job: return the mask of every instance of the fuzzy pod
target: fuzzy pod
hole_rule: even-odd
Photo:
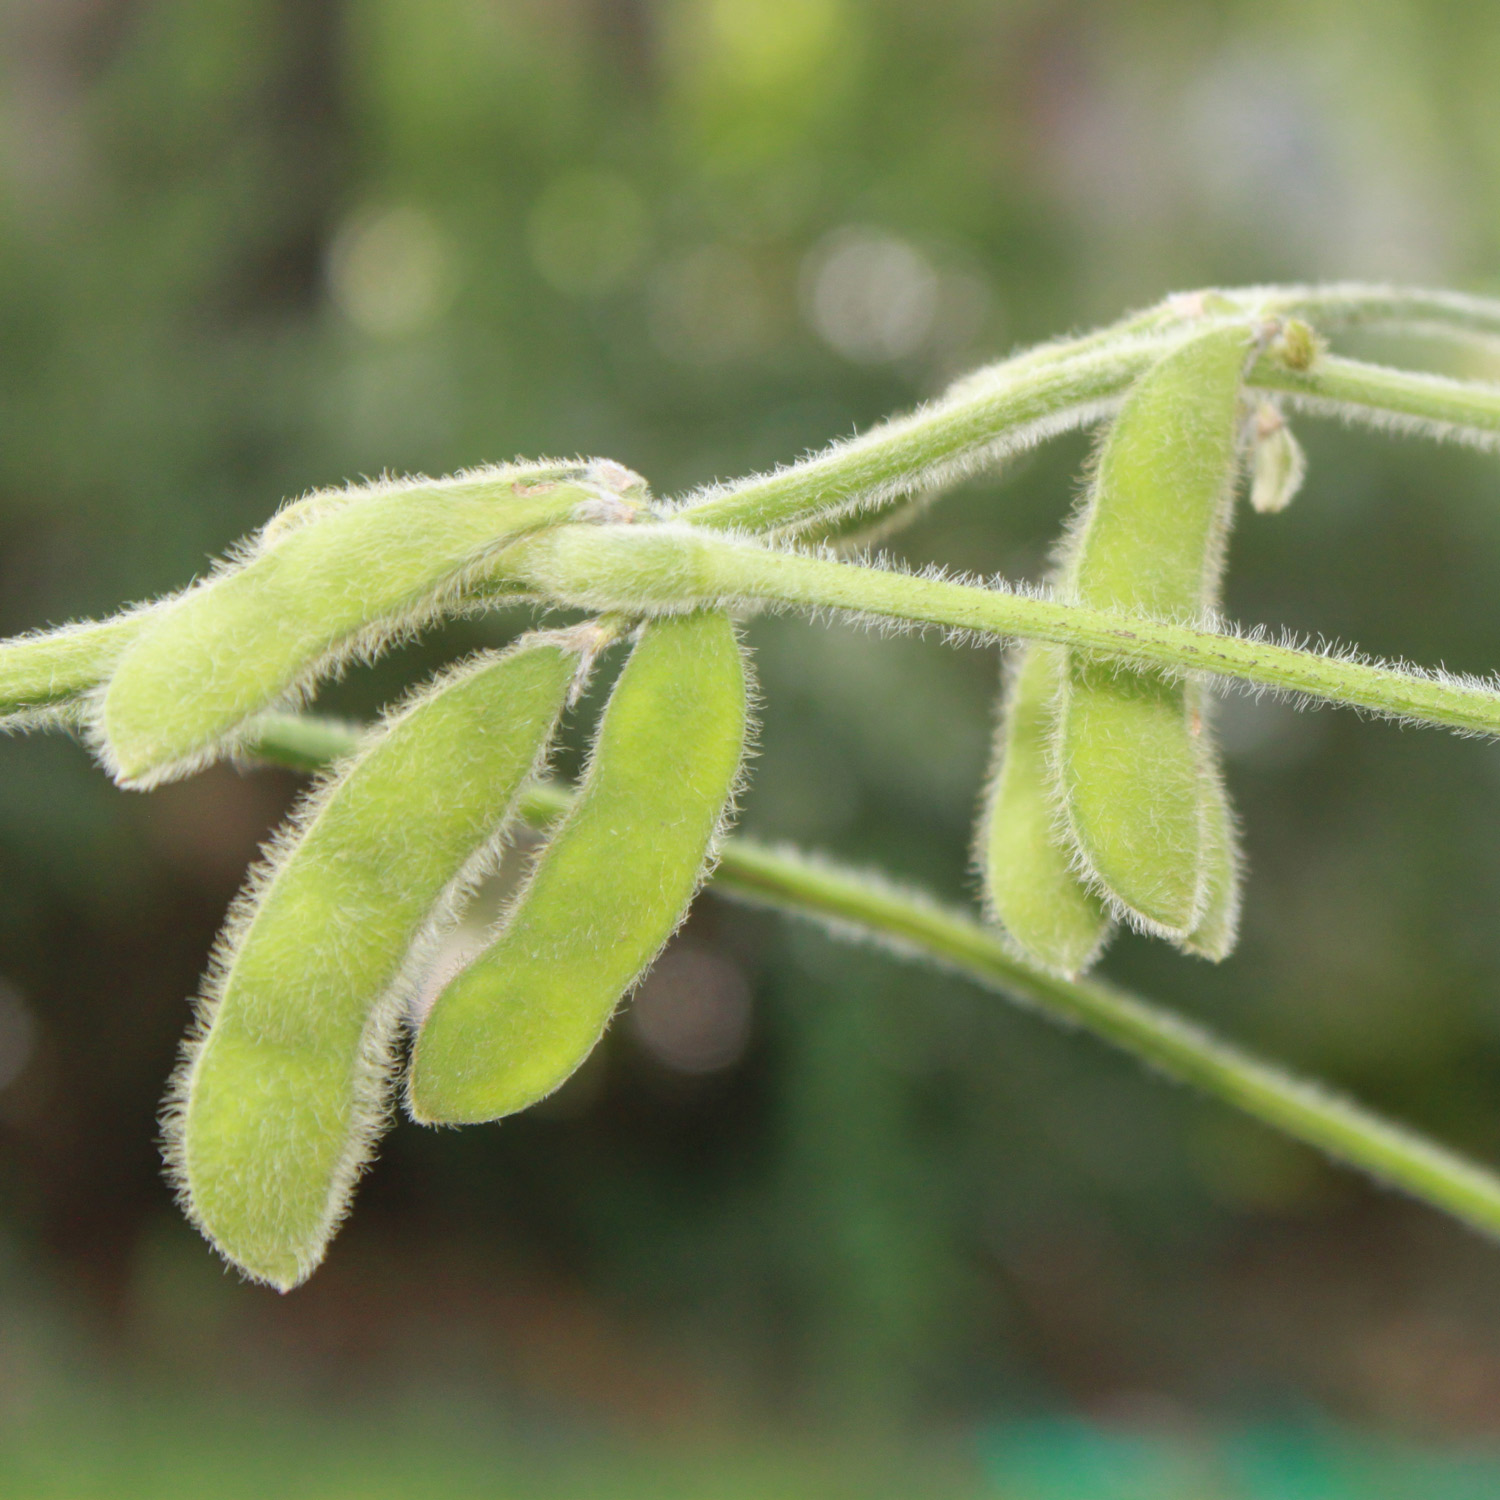
[[[285,1290],[303,1280],[319,1263],[388,1115],[388,1082],[404,1001],[457,902],[492,864],[523,785],[539,766],[596,635],[586,629],[525,637],[508,651],[472,659],[420,691],[313,793],[236,903],[219,946],[195,1028],[172,1086],[165,1115],[168,1164],[187,1214],[224,1256],[248,1276]]]
[[[126,649],[146,625],[150,605],[99,622],[82,622],[43,632],[27,634],[0,643],[0,730],[19,730],[74,725],[81,720],[87,695],[106,679]]]
[[[477,471],[441,481],[381,485],[299,501],[274,518],[243,556],[154,615],[124,653],[95,707],[91,730],[100,757],[120,784],[141,789],[189,773],[224,747],[233,748],[253,715],[298,696],[352,657],[369,656],[428,622],[456,600],[493,554],[520,535],[583,515],[603,503],[626,504],[591,482],[588,469],[538,465]]]
[[[1203,912],[1182,944],[1184,950],[1218,963],[1232,953],[1238,938],[1243,873],[1237,819],[1215,754],[1204,755],[1202,767],[1203,858],[1206,874]],[[1195,683],[1188,690],[1204,700],[1200,716],[1207,707],[1207,691]]]
[[[606,704],[578,798],[546,844],[488,948],[439,993],[416,1038],[408,1082],[409,1111],[419,1122],[456,1124],[495,1119],[523,1109],[560,1086],[594,1048],[621,998],[637,983],[680,923],[707,872],[740,775],[749,718],[747,671],[734,626],[723,612],[700,612],[647,622]]]
[[[1160,670],[1130,671],[1073,653],[1068,680],[1060,695],[1054,756],[1056,783],[1081,871],[1122,916],[1144,929],[1185,945],[1204,918],[1215,889],[1222,909],[1236,909],[1239,866],[1230,820],[1214,818],[1222,794],[1198,689]],[[1243,323],[1214,326],[1166,355],[1133,386],[1100,449],[1086,506],[1068,544],[1063,592],[1077,603],[1197,624],[1217,603],[1239,460],[1241,385],[1256,334]]]
[[[1058,698],[1069,669],[1066,649],[1031,643],[1018,648],[1007,667],[995,759],[981,821],[976,855],[989,915],[1023,956],[1052,972],[1071,977],[1089,968],[1107,941],[1114,924],[1105,903],[1076,873],[1065,830],[1060,828],[1048,761]]]
[[[1088,876],[1108,898],[1147,929],[1182,941],[1193,930],[1205,909],[1209,877],[1205,848],[1202,756],[1191,733],[1182,684],[1153,671],[1135,672],[1088,660],[1073,663],[1070,681],[1059,702],[1058,739],[1060,785],[1074,842]]]

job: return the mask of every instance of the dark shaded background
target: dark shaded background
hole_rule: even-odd
[[[0,6],[0,631],[94,614],[181,584],[289,494],[355,477],[547,454],[604,453],[643,471],[662,494],[788,458],[934,392],[952,375],[1008,349],[1204,282],[1360,277],[1493,287],[1500,236],[1500,21],[1493,7],[1418,0],[1261,4],[806,0],[13,0]],[[268,1441],[370,1406],[527,1434],[602,1433],[683,1451],[764,1431],[873,1434],[901,1450],[1010,1416],[1062,1410],[1117,1428],[1194,1432],[1278,1416],[1448,1444],[1500,1435],[1500,1260],[1492,1247],[965,985],[706,898],[630,1020],[556,1100],[501,1128],[394,1132],[324,1270],[289,1298],[236,1284],[178,1218],[157,1169],[155,1111],[212,934],[254,848],[297,790],[294,777],[218,770],[146,798],[115,792],[73,743],[0,741],[0,1436],[57,1413],[63,1449],[123,1390],[169,1435],[185,1401],[282,1410]],[[1222,717],[1253,872],[1241,951],[1220,970],[1127,939],[1106,970],[1490,1159],[1500,1158],[1500,750],[1475,742],[1233,698]],[[965,853],[986,751],[998,656],[781,620],[751,626],[767,706],[745,827],[880,865],[955,898],[970,892]],[[1231,559],[1230,613],[1461,670],[1500,663],[1500,515],[1494,459],[1306,425],[1312,479],[1286,516],[1243,519]],[[899,540],[913,562],[1033,577],[1072,495],[1081,437],[955,493]],[[337,687],[327,702],[363,714],[433,664],[522,628],[509,615],[452,629]],[[1434,347],[1405,356],[1495,377],[1500,363]]]

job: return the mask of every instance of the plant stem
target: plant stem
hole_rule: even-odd
[[[315,772],[358,749],[366,728],[356,723],[328,716],[272,711],[259,716],[255,721],[249,742],[237,749],[237,757],[252,762],[270,762],[288,769],[305,772]]]
[[[667,524],[613,528],[568,526],[515,545],[497,557],[496,569],[526,582],[550,599],[583,608],[643,614],[765,603],[940,627],[995,638],[1027,638],[1062,644],[1124,661],[1217,675],[1271,689],[1474,733],[1500,735],[1500,692],[1476,681],[1431,675],[1138,617],[1101,611],[1042,598],[796,553]]]
[[[1401,331],[1500,338],[1500,299],[1447,291],[1350,282],[1311,286],[1266,286],[1225,293],[1233,302],[1259,313],[1299,316],[1325,329],[1360,327],[1388,328]]]
[[[770,849],[745,838],[728,838],[723,843],[712,887],[724,894],[819,922],[839,934],[877,942],[899,953],[955,971],[1064,1025],[1082,1028],[1144,1063],[1483,1231],[1500,1235],[1500,1176],[1326,1089],[1295,1077],[1161,1007],[1098,980],[1063,980],[1035,970],[1010,954],[999,938],[969,917],[879,879],[786,849]],[[265,716],[251,754],[265,761],[307,770],[319,752],[331,758],[355,749],[359,732],[336,722],[279,714]],[[571,794],[557,786],[537,785],[521,801],[525,820],[543,827],[567,809]]]
[[[137,609],[99,622],[89,622],[19,637],[0,643],[0,727],[23,729],[42,726],[49,717],[65,712],[83,694],[103,680],[144,622],[146,611]]]
[[[919,489],[1101,415],[1150,361],[1160,356],[1177,333],[1103,341],[1103,335],[1047,348],[966,380],[946,402],[889,423],[796,467],[690,503],[676,517],[697,527],[711,523],[782,534]],[[1146,621],[1112,619],[1033,599],[895,574],[759,550],[754,561],[774,560],[775,577],[751,578],[743,565],[714,584],[711,594],[843,609],[999,635],[1033,636],[1140,660],[1208,671],[1273,688],[1481,732],[1496,732],[1495,695],[1484,689]],[[1500,447],[1500,388],[1324,355],[1312,370],[1298,372],[1265,357],[1250,371],[1249,384],[1283,393],[1302,409],[1485,446]],[[0,726],[39,727],[102,680],[147,617],[139,609],[105,621],[8,641],[0,649]],[[565,532],[591,531],[604,548],[677,535],[675,527],[574,527]],[[615,594],[580,599],[574,587],[557,594],[563,602],[629,610],[660,607]],[[517,584],[500,572],[487,585],[503,594]],[[685,607],[679,596],[664,607]]]
[[[941,400],[792,467],[692,497],[673,514],[687,524],[786,536],[940,485],[1064,431],[1105,416],[1140,371],[1204,321],[1180,311],[1194,299],[1172,299],[1109,328],[1033,350],[963,379]],[[1296,371],[1264,356],[1247,377],[1251,385],[1282,393],[1303,411],[1500,448],[1500,386],[1403,371],[1326,354],[1310,371]],[[0,727],[43,727],[104,678],[148,612],[139,609],[113,618],[0,644]],[[1324,288],[1264,288],[1220,298],[1250,314],[1297,312],[1339,323],[1436,320],[1452,327],[1500,333],[1500,303],[1452,294],[1354,286]],[[1292,690],[1327,696],[1312,685],[1291,684]],[[492,580],[491,590],[514,590],[511,581]],[[1383,711],[1409,711],[1348,698]]]
[[[852,503],[876,505],[893,493],[911,493],[999,459],[1046,437],[1093,420],[1175,336],[1181,338],[1202,315],[1190,309],[1216,303],[1254,317],[1300,316],[1327,330],[1363,326],[1500,339],[1500,300],[1438,290],[1337,282],[1326,286],[1270,286],[1174,297],[1094,333],[1041,346],[961,379],[942,399],[792,466],[692,496],[677,513],[681,519],[720,529],[791,530],[806,518],[831,516]],[[1427,418],[1424,408],[1432,392],[1426,381],[1444,388],[1450,409],[1437,421],[1495,431],[1494,408],[1480,395],[1478,416],[1465,404],[1463,383],[1422,376],[1360,384],[1358,361],[1321,360],[1316,374],[1283,386],[1275,361],[1264,360],[1250,379],[1255,384]]]
[[[1162,351],[1162,342],[1138,337],[1102,344],[1098,335],[1064,345],[1051,345],[965,378],[945,398],[906,416],[895,418],[795,466],[691,497],[674,516],[693,525],[757,532],[794,531],[800,525],[956,479],[1063,431],[1096,420]]]
[[[673,512],[674,519],[711,528],[789,535],[810,524],[965,477],[1059,433],[1106,416],[1134,379],[1190,329],[1180,324],[1154,333],[1106,341],[1101,334],[1066,345],[1051,345],[965,378],[941,399],[790,467],[694,495]],[[1327,354],[1309,371],[1293,371],[1269,355],[1258,361],[1247,378],[1250,385],[1289,394],[1309,413],[1358,419],[1430,436],[1453,437],[1484,447],[1500,446],[1500,387],[1385,367]]]
[[[1031,1008],[1057,1023],[1079,1026],[1170,1077],[1193,1086],[1326,1153],[1459,1218],[1488,1234],[1500,1234],[1500,1176],[1316,1084],[1297,1078],[1155,1004],[1098,980],[1065,980],[1036,971],[1013,957],[999,938],[968,917],[879,880],[786,850],[770,850],[746,840],[734,840],[726,849],[713,888],[804,917],[956,971]]]
[[[1308,371],[1295,371],[1270,359],[1261,359],[1250,373],[1249,384],[1288,394],[1295,406],[1312,414],[1341,417],[1399,431],[1461,441],[1485,449],[1500,447],[1500,386],[1402,370],[1326,354]]]

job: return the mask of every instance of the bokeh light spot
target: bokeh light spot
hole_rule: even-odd
[[[741,1060],[749,1041],[752,1009],[749,985],[739,967],[719,953],[705,948],[681,945],[664,954],[643,985],[628,1011],[630,1030],[639,1044],[658,1062],[675,1071],[696,1076],[722,1071]]]
[[[833,350],[851,361],[866,363],[892,362],[917,354],[929,340],[939,308],[939,276],[927,258],[905,241],[878,230],[850,226],[827,237],[809,254],[802,273],[802,298],[805,315],[814,329]]]
[[[579,170],[560,175],[547,186],[531,210],[527,226],[529,249],[534,265],[546,281],[569,296],[593,296],[610,291],[625,282],[641,264],[648,242],[647,212],[641,196],[631,183],[617,174],[595,170]]]
[[[412,204],[364,208],[353,213],[336,234],[329,254],[328,273],[332,297],[348,319],[364,332],[388,338],[418,332],[437,321],[450,304],[453,288],[453,264],[447,237],[428,213]]]
[[[752,86],[773,87],[797,79],[822,62],[841,39],[846,21],[845,7],[840,0],[711,0],[709,24],[723,64],[730,64],[742,82]]]

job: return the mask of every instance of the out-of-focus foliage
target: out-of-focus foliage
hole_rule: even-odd
[[[1360,276],[1493,287],[1500,254],[1500,20],[1491,6],[1337,0],[1302,6],[866,0],[16,0],[0,11],[0,625],[7,633],[177,587],[290,493],[357,476],[580,451],[621,459],[668,492],[784,459],[914,401],[993,354],[1197,283]],[[293,779],[219,771],[144,798],[115,794],[70,743],[0,743],[0,1301],[57,1306],[87,1344],[142,1371],[247,1390],[404,1390],[431,1379],[644,1425],[752,1412],[946,1419],[1053,1401],[1128,1418],[1299,1401],[1406,1430],[1479,1432],[1500,1423],[1496,1252],[961,985],[707,899],[600,1057],[534,1118],[459,1133],[395,1132],[330,1263],[286,1302],[226,1280],[175,1216],[157,1171],[154,1111],[213,928]],[[1232,698],[1221,714],[1251,867],[1243,951],[1221,970],[1123,943],[1109,970],[1479,1152],[1500,1157],[1500,754],[1495,747]],[[997,654],[767,620],[751,627],[767,707],[745,826],[868,861],[961,896],[998,675]],[[1469,671],[1500,665],[1500,473],[1493,460],[1306,427],[1310,479],[1285,516],[1241,518],[1226,585],[1230,614]],[[914,561],[1035,578],[1071,499],[1085,446],[1075,441],[946,499],[898,541]],[[439,635],[329,697],[360,713],[460,647],[520,629],[507,615]],[[0,1341],[0,1412],[47,1362],[45,1339]]]

